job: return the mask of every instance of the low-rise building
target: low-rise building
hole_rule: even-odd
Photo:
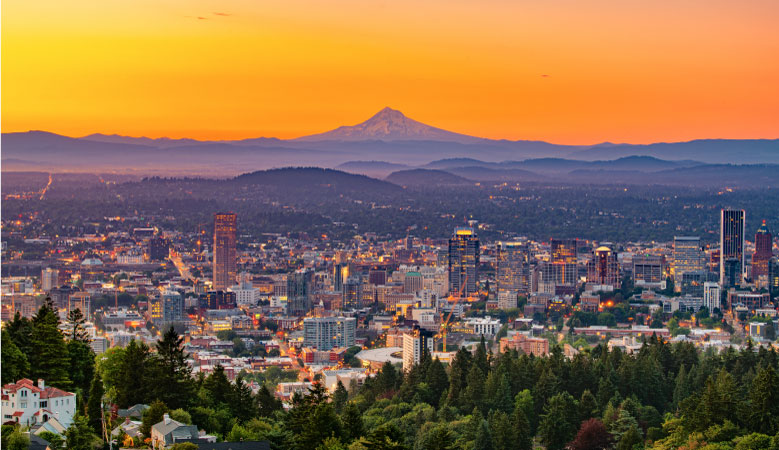
[[[68,427],[72,422],[76,409],[76,394],[53,387],[46,386],[44,380],[39,379],[36,387],[30,379],[22,379],[14,383],[5,384],[2,388],[2,409],[3,423],[14,422],[22,425],[29,426],[46,422],[51,418],[56,418],[64,427]]]

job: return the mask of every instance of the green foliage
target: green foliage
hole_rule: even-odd
[[[551,397],[544,408],[544,413],[539,428],[539,433],[545,446],[550,450],[562,450],[566,444],[572,440],[577,430],[578,419],[578,415],[576,402],[570,394],[564,392]]]
[[[177,421],[188,425],[192,425],[192,419],[190,414],[186,411],[182,409],[178,408],[170,411],[169,414],[170,418]]]
[[[177,443],[171,446],[169,450],[197,450],[200,448],[197,444],[186,442],[182,443]]]
[[[93,450],[102,446],[100,438],[95,434],[86,417],[82,416],[75,416],[72,423],[65,432],[67,450]]]
[[[32,331],[30,336],[31,352],[27,353],[30,363],[30,376],[34,379],[44,379],[48,385],[66,389],[71,388],[72,384],[68,371],[70,364],[69,353],[62,332],[58,329],[59,319],[51,302],[48,298],[32,320]]]
[[[104,392],[103,382],[99,372],[95,372],[92,381],[89,392],[89,398],[86,408],[86,412],[89,425],[92,427],[93,431],[99,435],[103,436],[103,424],[102,426],[103,413],[101,404],[103,400]]]
[[[30,365],[26,356],[15,343],[7,329],[3,327],[0,350],[1,356],[0,366],[2,383],[4,384],[17,381],[26,376],[30,370]]]
[[[49,448],[52,450],[60,450],[64,448],[66,442],[64,438],[58,434],[48,431],[44,431],[39,434],[39,437],[43,439],[49,443]]]
[[[162,421],[165,414],[169,411],[166,405],[162,401],[156,400],[151,403],[149,408],[145,410],[142,416],[142,423],[139,431],[147,438],[151,437],[151,430],[154,425]]]
[[[19,427],[12,427],[8,433],[7,431],[8,436],[6,437],[6,428],[3,429],[3,444],[1,448],[11,450],[27,450],[30,443],[29,437],[23,433]]]

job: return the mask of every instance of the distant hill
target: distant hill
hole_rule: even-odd
[[[2,156],[11,170],[81,171],[121,171],[127,173],[158,175],[193,175],[211,177],[233,176],[247,171],[301,165],[332,167],[382,177],[392,172],[414,167],[445,170],[480,167],[497,170],[524,170],[541,174],[556,174],[589,169],[655,171],[706,164],[779,164],[779,139],[756,139],[748,140],[707,139],[684,142],[638,145],[603,143],[595,145],[560,145],[541,141],[484,139],[444,130],[418,122],[391,108],[385,108],[358,125],[343,126],[327,132],[288,140],[269,137],[261,137],[237,140],[202,141],[194,139],[153,138],[98,134],[76,138],[40,131],[1,134]],[[365,162],[382,161],[386,166],[344,166],[350,162]]]
[[[489,182],[511,182],[534,181],[543,181],[547,179],[546,177],[537,173],[520,169],[496,169],[474,166],[469,166],[465,167],[459,167],[447,169],[447,172],[469,179],[473,180]]]
[[[474,181],[453,174],[445,171],[426,169],[413,169],[394,172],[387,176],[385,180],[392,183],[403,186],[425,186],[448,185],[473,185]]]
[[[736,163],[743,164],[766,163],[779,163],[779,139],[748,139],[740,140],[718,139],[702,139],[687,142],[665,143],[657,143],[645,145],[634,145],[626,144],[603,146],[597,146],[572,152],[569,157],[573,159],[588,160],[609,160],[629,156],[652,156],[656,158],[671,160],[694,160],[709,163]]]
[[[230,182],[234,184],[245,185],[262,185],[289,190],[329,189],[337,191],[378,192],[389,193],[398,192],[402,190],[395,184],[361,175],[352,174],[336,170],[311,167],[290,167],[284,168],[251,172],[233,178]]]
[[[391,173],[397,171],[409,169],[410,166],[403,164],[399,164],[382,161],[349,161],[334,167],[336,169],[351,173],[356,173],[371,176],[371,177],[384,178]]]

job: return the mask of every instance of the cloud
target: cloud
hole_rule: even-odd
[[[198,16],[197,19],[200,20],[208,20],[208,18],[200,16]]]
[[[551,76],[547,74],[542,74],[541,77],[544,78],[548,78]]]
[[[231,16],[231,14],[222,12],[214,12],[213,14],[217,16]]]

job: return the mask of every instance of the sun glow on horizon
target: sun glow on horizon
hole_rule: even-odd
[[[592,144],[605,141],[639,143],[710,138],[777,138],[779,110],[779,2],[768,0],[705,0],[614,2],[606,0],[488,1],[367,2],[354,0],[323,2],[309,0],[267,1],[75,0],[70,2],[10,0],[2,2],[2,131],[7,132],[37,129],[73,136],[101,133],[136,136],[208,139],[235,139],[266,136],[293,138],[363,121],[388,105],[423,123],[463,134],[500,139],[528,139],[570,144]]]

